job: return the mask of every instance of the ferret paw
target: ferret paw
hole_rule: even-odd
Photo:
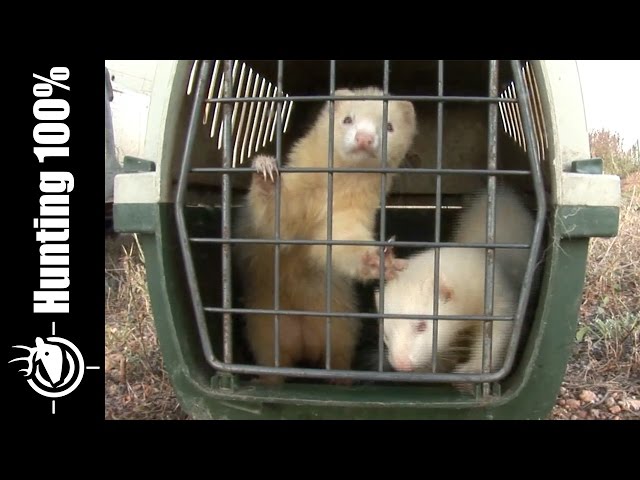
[[[385,273],[388,269],[389,273],[388,279],[386,274],[385,276],[387,281],[388,280],[396,277],[398,272],[405,270],[409,264],[408,260],[396,258],[394,250],[392,246],[388,246],[384,248],[385,264]],[[395,235],[388,240],[391,242],[395,240]]]
[[[265,182],[267,179],[267,174],[273,183],[274,181],[274,173],[277,177],[279,173],[276,160],[273,156],[259,155],[252,160],[252,166],[255,170],[257,174],[262,176]]]
[[[378,248],[374,247],[373,249],[366,252],[362,257],[361,274],[366,279],[377,279],[380,275],[380,257]],[[392,247],[386,247],[384,250],[385,276],[386,281],[396,278],[397,274],[408,266],[408,260],[396,258]]]

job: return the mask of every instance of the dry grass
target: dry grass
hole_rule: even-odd
[[[589,134],[590,146],[592,157],[597,157],[603,159],[605,173],[610,174],[617,175],[623,178],[634,172],[637,172],[640,167],[640,154],[637,143],[630,148],[625,150],[623,146],[623,141],[619,134],[605,129],[591,131]]]
[[[640,247],[640,172],[636,172],[622,180],[622,204],[619,219],[619,232],[616,237],[609,239],[596,238],[591,240],[587,268],[584,299],[581,308],[583,319],[588,323],[597,318],[615,318],[640,312]]]
[[[611,239],[595,238],[590,241],[589,255],[574,354],[567,368],[565,380],[552,416],[559,419],[572,418],[640,419],[640,167],[633,159],[637,152],[631,151],[626,153],[621,150],[619,136],[605,131],[591,133],[592,155],[603,157],[605,164],[605,172],[621,175],[622,201],[619,220],[619,234]],[[579,396],[590,397],[589,391],[595,394],[593,401],[585,401]]]
[[[131,236],[105,239],[105,419],[182,419],[186,416],[180,409],[163,365],[155,330],[147,288],[144,261],[139,246]]]

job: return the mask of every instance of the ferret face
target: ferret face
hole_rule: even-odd
[[[394,319],[384,319],[384,341],[388,351],[388,358],[392,366],[399,371],[415,371],[431,369],[433,345],[433,320]],[[434,286],[433,269],[433,254],[428,254],[427,258],[417,262],[411,262],[406,270],[399,272],[398,276],[385,284],[385,314],[416,314],[433,315]],[[456,304],[455,292],[447,285],[446,280],[441,273],[439,289],[438,315],[450,315],[459,314]],[[438,340],[437,351],[441,352],[451,345],[455,337],[455,330],[448,320],[439,320],[438,325]],[[380,312],[379,293],[376,289],[375,296],[376,307]]]
[[[349,165],[367,165],[376,166],[381,165],[383,136],[386,131],[387,139],[388,166],[393,167],[398,166],[411,146],[416,133],[416,119],[414,107],[409,101],[388,101],[388,121],[383,126],[383,101],[355,101],[347,100],[335,102],[334,132],[335,146],[335,152]],[[382,91],[375,89],[354,90],[337,90],[336,95],[356,95],[360,93],[368,95],[380,95]]]

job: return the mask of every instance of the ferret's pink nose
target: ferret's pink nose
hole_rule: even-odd
[[[371,147],[372,146],[374,141],[374,137],[372,134],[364,132],[357,132],[355,137],[358,147],[367,149]]]
[[[411,371],[413,370],[413,366],[411,361],[408,357],[404,356],[405,357],[395,357],[393,360],[392,364],[396,370],[403,371]]]

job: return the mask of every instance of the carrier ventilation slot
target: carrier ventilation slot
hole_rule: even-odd
[[[545,161],[545,153],[548,146],[548,140],[546,128],[542,111],[542,106],[536,81],[529,62],[526,62],[522,70],[525,85],[530,95],[532,112],[534,121],[535,137],[538,143],[538,147],[541,161]],[[499,103],[500,112],[504,130],[526,153],[527,149],[518,103]],[[512,81],[500,95],[501,98],[510,99],[517,99],[515,86]]]
[[[276,126],[277,105],[275,101],[262,101],[258,102],[239,102],[234,104],[231,123],[233,140],[233,166],[241,164],[269,142],[273,142]],[[278,91],[277,87],[246,64],[234,59],[232,69],[232,89],[235,97],[260,98],[270,98],[289,95]],[[216,141],[218,150],[222,149],[223,126],[222,103],[207,103],[202,121],[204,125],[211,119],[210,137]],[[224,97],[223,88],[225,75],[223,61],[216,59],[208,91],[207,98],[212,99]],[[282,108],[283,128],[283,133],[286,133],[293,105],[291,101],[285,101]],[[187,88],[187,95],[191,95],[200,65],[200,61],[195,61],[193,65]]]
[[[276,102],[264,101],[234,104],[232,123],[234,141],[233,154],[233,166],[241,164],[274,138],[276,123]],[[242,62],[234,60],[232,70],[233,88],[236,97],[269,98],[280,96],[276,86]],[[522,68],[525,84],[530,94],[535,131],[541,160],[545,161],[545,152],[548,147],[548,140],[538,88],[530,65],[527,61]],[[499,107],[504,131],[526,152],[527,148],[518,103],[500,103]],[[207,103],[203,119],[204,125],[213,117],[209,136],[217,141],[217,147],[221,150],[223,136],[221,104]],[[223,98],[224,73],[222,61],[216,60],[208,92],[208,98]],[[282,110],[284,127],[283,133],[286,133],[293,106],[293,102],[285,102]],[[200,61],[194,61],[187,89],[187,95],[191,95],[196,77],[200,66]],[[500,95],[502,99],[517,99],[515,86],[512,81]]]

